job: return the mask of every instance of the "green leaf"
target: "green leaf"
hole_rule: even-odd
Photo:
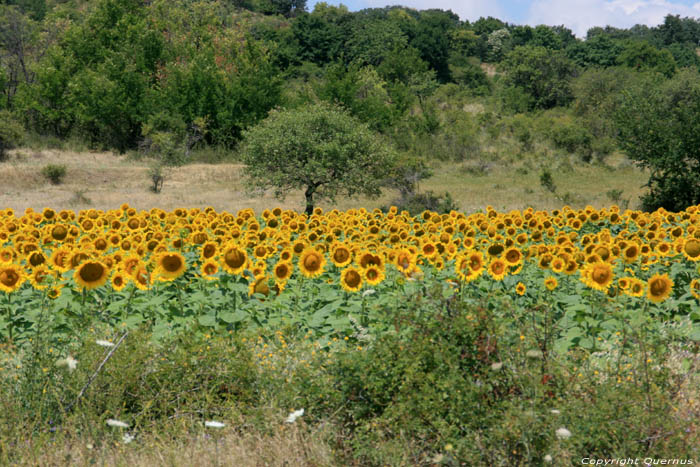
[[[240,322],[246,319],[247,315],[243,310],[239,309],[235,311],[225,311],[219,313],[219,318],[223,321],[229,324],[232,324]]]
[[[198,321],[202,326],[209,327],[215,327],[217,323],[216,320],[215,316],[208,314],[207,315],[203,315],[198,317]]]

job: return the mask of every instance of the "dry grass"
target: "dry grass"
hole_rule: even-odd
[[[268,466],[327,466],[334,465],[332,452],[319,431],[312,431],[301,425],[284,425],[273,435],[256,432],[239,432],[233,428],[227,427],[219,431],[202,434],[183,440],[164,439],[158,435],[138,436],[134,442],[126,444],[115,441],[98,448],[83,438],[65,440],[56,443],[52,449],[38,449],[28,443],[19,449],[18,456],[21,460],[17,466],[54,465],[102,465],[131,467],[174,466],[226,466],[245,467]]]
[[[245,192],[242,177],[242,166],[238,164],[193,164],[171,170],[166,180],[162,192],[158,194],[151,192],[147,162],[135,162],[111,153],[80,153],[54,150],[34,151],[21,149],[12,152],[9,161],[0,165],[0,208],[10,207],[19,213],[30,207],[37,210],[49,207],[56,209],[113,209],[125,202],[139,210],[147,210],[155,206],[168,210],[178,207],[213,207],[218,211],[234,212],[248,207],[257,211],[276,206],[293,209],[303,209],[303,193],[293,192],[282,202],[268,193],[259,196]],[[558,189],[558,197],[540,187],[538,170],[530,168],[524,173],[523,162],[493,165],[484,175],[467,171],[469,163],[444,164],[434,169],[434,177],[421,183],[421,190],[432,190],[438,193],[449,192],[461,210],[472,212],[490,205],[502,210],[521,209],[531,206],[537,209],[553,209],[565,204],[580,208],[588,204],[598,207],[608,206],[613,202],[605,193],[612,189],[623,190],[622,199],[630,199],[634,208],[647,176],[630,165],[622,155],[610,159],[608,166],[574,164],[572,170],[551,170]],[[362,206],[370,209],[390,204],[398,193],[388,190],[378,199],[338,199],[336,204],[319,203],[325,209],[345,209]],[[41,167],[49,163],[66,165],[67,173],[63,184],[53,185],[40,174]]]

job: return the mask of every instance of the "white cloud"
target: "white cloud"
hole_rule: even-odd
[[[700,16],[700,3],[690,6],[674,3],[667,0],[535,0],[531,5],[525,23],[533,25],[541,24],[554,25],[563,24],[571,29],[578,37],[585,37],[587,30],[592,27],[597,26],[603,27],[607,25],[624,28],[639,24],[654,26],[662,23],[665,16],[669,14],[694,17]]]
[[[505,21],[507,16],[505,11],[498,0],[365,0],[366,7],[379,8],[390,5],[400,5],[421,10],[426,9],[435,9],[450,10],[459,16],[462,21],[466,20],[473,21],[483,16],[484,17],[492,16],[501,19]]]

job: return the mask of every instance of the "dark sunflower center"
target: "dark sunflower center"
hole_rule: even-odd
[[[64,226],[60,225],[57,226],[52,229],[52,237],[56,240],[64,240],[68,233],[68,231]]]
[[[592,276],[592,278],[596,283],[601,284],[605,284],[609,279],[610,275],[608,271],[602,268],[597,268],[593,271]]]
[[[685,251],[688,255],[689,256],[693,258],[700,256],[700,241],[694,240],[690,240],[686,242],[684,247]]]
[[[208,259],[212,257],[216,252],[216,247],[213,245],[209,244],[204,247],[203,252],[203,256]]]
[[[239,268],[243,265],[245,261],[245,257],[242,252],[236,249],[232,249],[226,253],[224,259],[227,265],[235,269]]]
[[[307,270],[313,272],[319,269],[320,267],[320,259],[317,254],[316,255],[315,253],[308,256],[307,257],[304,261],[304,265]]]
[[[659,296],[663,295],[666,291],[667,289],[665,281],[661,279],[654,279],[650,284],[650,290],[652,295],[655,296]]]
[[[182,266],[182,261],[180,257],[176,255],[165,255],[162,260],[162,266],[166,271],[171,272],[175,272],[179,270]]]
[[[89,262],[82,267],[79,274],[81,279],[87,283],[94,282],[100,279],[105,271],[104,266],[98,263],[94,262]]]
[[[334,258],[336,262],[343,263],[349,259],[349,251],[344,248],[339,248],[335,250],[334,254]]]
[[[0,272],[0,281],[4,285],[8,287],[13,287],[19,280],[19,276],[16,271],[10,269]]]
[[[346,274],[345,279],[346,284],[350,287],[353,288],[357,287],[360,283],[361,281],[361,277],[357,271],[351,270]]]

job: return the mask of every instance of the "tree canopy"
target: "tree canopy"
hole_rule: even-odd
[[[395,151],[364,124],[337,107],[322,103],[296,109],[273,110],[267,118],[258,125],[245,132],[243,158],[249,186],[253,189],[274,190],[275,195],[282,199],[292,190],[304,190],[307,215],[312,213],[316,202],[320,199],[334,201],[338,195],[352,197],[358,195],[373,197],[378,196],[397,159]]]

